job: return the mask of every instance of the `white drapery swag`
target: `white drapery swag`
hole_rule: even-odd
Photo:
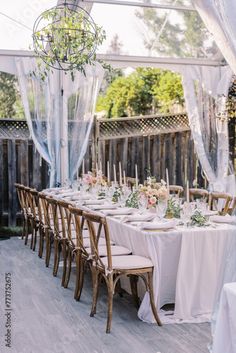
[[[236,0],[194,0],[193,2],[195,7],[203,21],[206,27],[212,34],[215,41],[218,47],[227,61],[232,70],[236,75],[236,23],[235,19],[236,9]]]
[[[185,102],[189,120],[190,127],[197,155],[207,179],[210,185],[210,189],[216,191],[227,191],[228,185],[229,152],[228,141],[228,125],[227,121],[221,122],[216,118],[216,105],[217,97],[223,95],[227,96],[228,90],[232,77],[232,72],[229,67],[220,68],[208,67],[185,67],[182,72],[182,79],[184,90]]]
[[[81,72],[76,72],[74,80],[71,79],[71,75],[57,70],[50,72],[43,82],[39,77],[32,75],[37,67],[35,58],[16,58],[16,64],[20,87],[20,91],[24,108],[25,114],[31,135],[37,150],[50,166],[50,188],[63,180],[72,181],[81,163],[87,148],[90,133],[93,122],[93,117],[97,95],[98,94],[104,71],[100,64],[85,67],[85,77]]]

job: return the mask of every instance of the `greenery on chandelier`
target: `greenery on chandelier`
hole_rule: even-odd
[[[38,27],[41,22],[47,22],[47,24],[40,29],[35,29],[33,34],[34,44],[34,49],[45,64],[39,63],[38,70],[43,80],[46,76],[51,67],[64,70],[69,72],[73,75],[76,70],[85,73],[84,66],[87,64],[93,65],[96,60],[96,55],[95,51],[97,47],[102,44],[106,36],[104,30],[94,22],[87,12],[82,9],[78,11],[73,11],[67,6],[59,6],[45,11],[38,22]]]

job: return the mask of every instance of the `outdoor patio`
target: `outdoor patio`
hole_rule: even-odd
[[[0,353],[236,353],[236,255],[236,2],[231,0],[37,0],[13,1],[0,4],[0,289]]]

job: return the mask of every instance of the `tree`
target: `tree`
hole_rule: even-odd
[[[97,106],[97,111],[106,110],[108,118],[151,114],[158,112],[162,112],[166,113],[172,111],[172,105],[183,105],[183,91],[181,83],[180,76],[174,73],[168,71],[164,71],[160,69],[148,68],[139,68],[127,77],[117,77],[108,88],[105,94],[99,96]]]
[[[107,54],[111,54],[120,55],[122,51],[121,49],[123,45],[121,41],[120,42],[118,34],[115,34],[112,39],[107,51]]]
[[[17,98],[16,80],[15,76],[4,72],[0,72],[0,118],[11,118],[16,115],[15,114],[15,110],[14,106],[16,102]]]
[[[155,52],[159,55],[185,57],[203,57],[217,53],[217,48],[214,42],[209,40],[209,34],[204,25],[197,12],[191,11],[178,11],[178,23],[171,19],[171,14],[170,10],[156,12],[155,9],[148,8],[144,8],[141,10],[136,12],[136,16],[145,24],[149,37],[144,39],[144,46],[151,52]]]

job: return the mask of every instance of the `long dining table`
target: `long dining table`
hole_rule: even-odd
[[[215,223],[211,222],[206,226],[201,227],[177,225],[173,228],[161,230],[143,230],[138,222],[125,222],[124,216],[120,215],[110,215],[97,206],[95,211],[92,205],[82,205],[79,195],[75,197],[73,203],[84,210],[101,214],[106,216],[111,238],[115,243],[129,248],[133,254],[144,256],[152,260],[154,267],[154,287],[155,303],[161,317],[162,323],[191,322],[205,322],[210,320],[213,311],[224,281],[224,276],[227,266],[227,262],[232,252],[236,253],[236,224],[224,223]],[[139,318],[144,321],[150,323],[154,322],[149,300],[149,295],[141,289],[141,293],[142,301],[138,313]],[[161,310],[164,304],[175,303],[173,310]],[[138,210],[132,211],[138,213]]]

